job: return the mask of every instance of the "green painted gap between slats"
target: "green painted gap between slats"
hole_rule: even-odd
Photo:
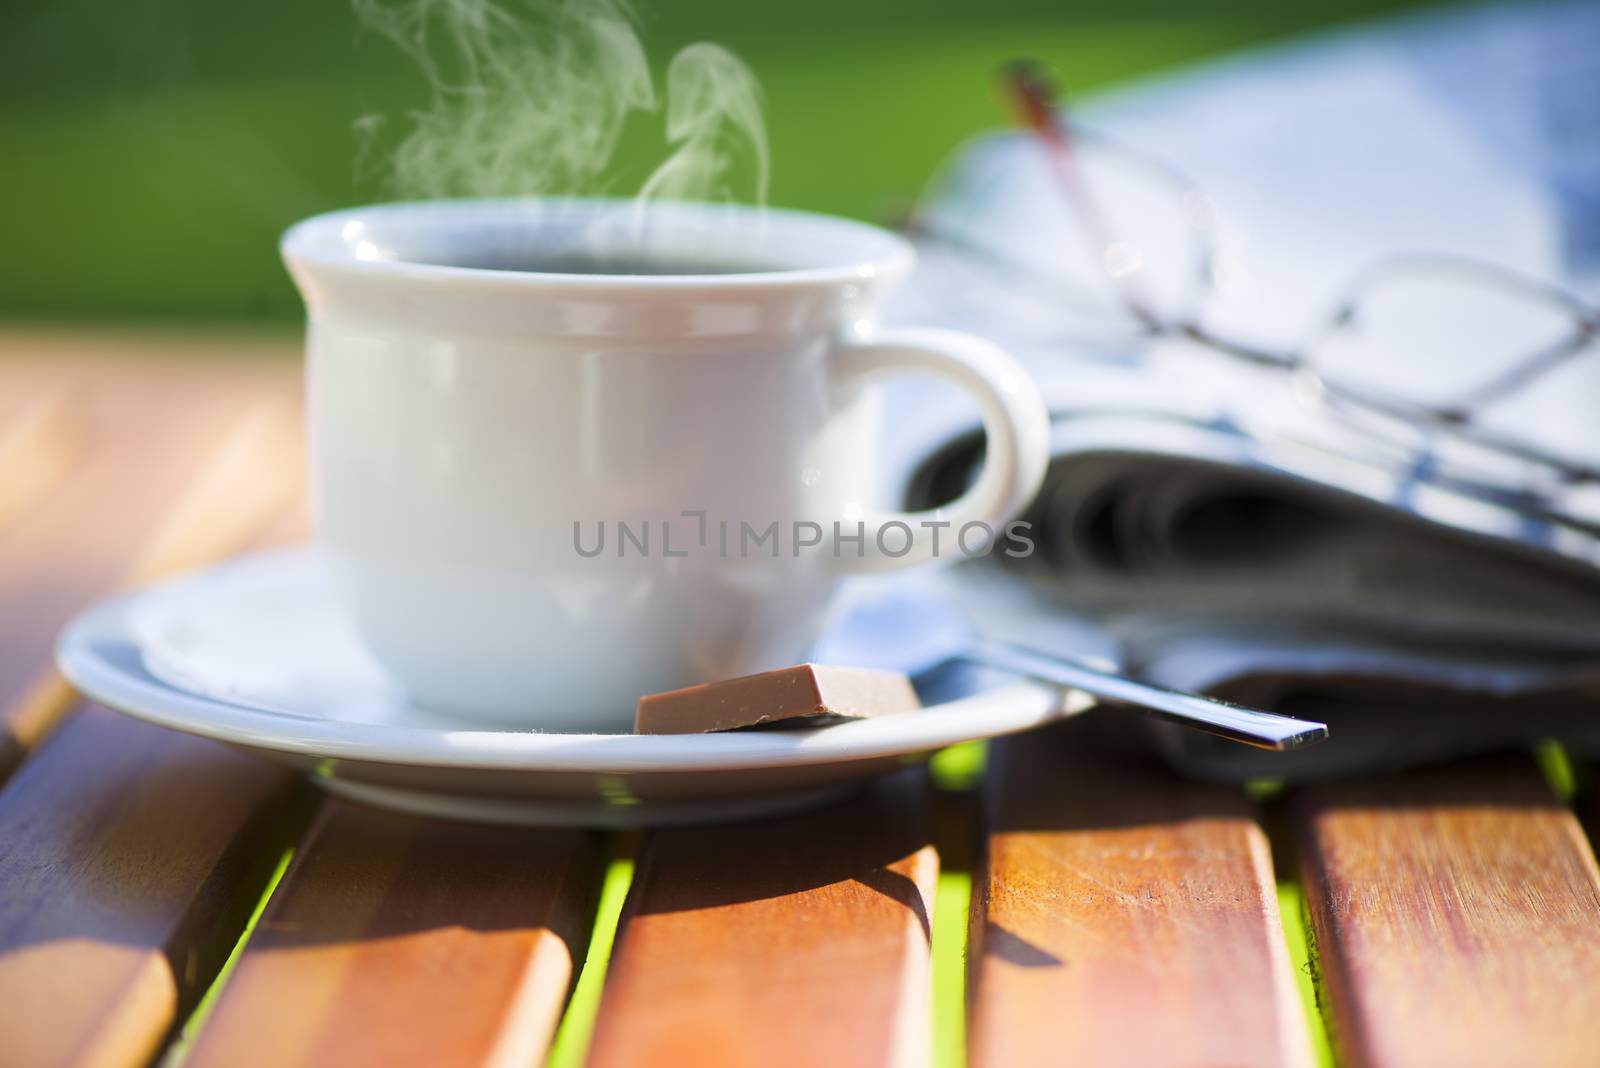
[[[1302,887],[1297,880],[1280,880],[1277,884],[1277,895],[1282,925],[1297,988],[1301,997],[1313,1053],[1320,1068],[1333,1068],[1336,1064],[1325,1018],[1323,1014],[1314,945]]]
[[[931,963],[932,1051],[934,1068],[964,1068],[966,1061],[966,957],[972,878],[966,867],[978,829],[973,824],[973,793],[980,785],[987,768],[988,742],[974,741],[949,746],[931,757],[929,770],[936,796],[942,800],[934,807],[956,815],[955,819],[938,819],[936,844],[940,857],[940,873],[936,887],[931,934]]]
[[[606,973],[622,909],[633,878],[634,864],[631,857],[614,858],[608,863],[600,896],[592,935],[578,980],[546,1061],[546,1068],[581,1068],[586,1058],[598,1011]]]
[[[234,946],[210,985],[184,1024],[177,1038],[160,1062],[163,1068],[175,1068],[183,1062],[213,1009],[216,1001],[243,953],[268,903],[281,881],[295,854],[295,847],[289,847],[284,850],[268,879]]]
[[[1545,740],[1538,743],[1534,754],[1539,767],[1554,793],[1563,801],[1570,804],[1578,792],[1577,774],[1565,748],[1557,740]]]
[[[929,763],[930,774],[935,785],[940,789],[952,791],[964,791],[976,789],[983,775],[987,760],[987,741],[971,741],[950,746],[934,754]]]
[[[1244,789],[1247,797],[1254,802],[1260,804],[1274,800],[1283,793],[1287,785],[1284,780],[1275,778],[1258,778],[1247,780],[1244,784]]]
[[[938,880],[932,926],[932,966],[933,1048],[935,1068],[964,1068],[966,1062],[965,1051],[966,945],[971,889],[971,875],[965,871],[942,871]]]

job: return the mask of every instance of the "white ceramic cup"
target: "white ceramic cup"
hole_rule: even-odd
[[[619,202],[520,200],[394,204],[321,215],[289,230],[282,251],[307,304],[309,409],[317,532],[338,593],[365,644],[420,704],[491,725],[566,731],[628,731],[639,695],[798,662],[816,637],[837,579],[844,574],[962,556],[954,534],[968,528],[967,550],[978,550],[985,526],[998,534],[1037,490],[1047,459],[1048,417],[1034,384],[1015,360],[988,342],[940,330],[878,330],[874,312],[886,290],[910,270],[914,252],[900,237],[864,224],[809,214],[684,204],[655,206],[645,222]],[[972,394],[987,430],[987,460],[971,489],[937,515],[897,515],[876,507],[874,375],[911,371],[943,376]],[[621,231],[652,254],[738,273],[584,274],[504,268],[559,264]]]

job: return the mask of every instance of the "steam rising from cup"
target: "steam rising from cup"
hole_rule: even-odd
[[[623,0],[352,0],[362,24],[389,39],[417,62],[431,88],[430,106],[410,114],[411,127],[393,153],[392,186],[401,198],[538,196],[545,199],[606,193],[610,169],[626,124],[634,114],[663,112],[671,153],[646,180],[626,210],[609,211],[588,227],[588,244],[610,252],[643,250],[671,239],[651,217],[650,206],[659,200],[765,203],[770,166],[759,84],[749,68],[731,52],[710,42],[689,45],[676,54],[666,72],[664,93],[658,95],[632,7]],[[371,116],[357,121],[357,135],[372,136],[383,119]]]

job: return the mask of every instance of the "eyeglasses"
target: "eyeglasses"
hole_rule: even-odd
[[[947,247],[990,289],[989,297],[1032,305],[1031,321],[1047,323],[1060,341],[1133,343],[1162,338],[1186,339],[1227,357],[1289,376],[1295,397],[1332,417],[1361,455],[1417,478],[1533,512],[1560,514],[1559,497],[1575,484],[1600,483],[1600,468],[1581,455],[1594,440],[1570,440],[1555,446],[1519,425],[1526,413],[1506,413],[1506,401],[1563,390],[1562,373],[1593,351],[1600,336],[1600,313],[1579,297],[1501,266],[1450,255],[1400,255],[1377,260],[1350,280],[1293,348],[1275,349],[1219,334],[1204,323],[1205,304],[1237,283],[1244,268],[1221,237],[1207,198],[1177,168],[1071,125],[1057,105],[1058,94],[1038,66],[1015,63],[1004,80],[1022,124],[1043,151],[1044,170],[1032,179],[1051,188],[1016,190],[1017,175],[963,174],[960,190],[948,190],[937,212],[917,214],[909,225],[914,237]],[[996,211],[1056,212],[1066,218],[1013,219],[997,228]],[[1064,222],[1080,239],[1070,249],[1051,239]],[[1577,435],[1600,434],[1600,418],[1587,416]],[[1027,236],[998,242],[995,231]],[[1587,400],[1600,413],[1600,395]]]

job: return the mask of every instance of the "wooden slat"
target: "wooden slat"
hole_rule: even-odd
[[[1128,713],[1105,709],[1053,728],[993,744],[985,784],[987,847],[984,868],[974,879],[969,947],[969,1062],[977,1068],[1034,1065],[1304,1065],[1310,1060],[1309,1042],[1282,935],[1268,845],[1240,791],[1182,781],[1137,747],[1124,730]]]
[[[588,938],[602,866],[595,838],[581,831],[481,827],[417,819],[329,801],[261,920],[186,1063],[188,1068],[349,1064],[402,1065],[534,1065],[545,1052]]]
[[[1299,803],[1305,887],[1336,1039],[1343,1061],[1354,1066],[1591,1066],[1600,1060],[1600,880],[1593,853],[1570,811],[1555,798],[1530,759],[1503,757],[1306,790]]]
[[[214,743],[179,735],[95,707],[75,712],[0,791],[0,1063],[7,1065],[142,1065],[224,959],[294,824],[293,776]]]
[[[298,494],[302,485],[297,370],[292,362],[232,364],[40,358],[35,361],[0,360],[0,394],[23,400],[0,432],[0,473],[11,480],[0,500],[0,778],[44,734],[69,703],[70,694],[50,667],[55,634],[70,616],[106,591],[197,565],[238,548]],[[0,342],[0,356],[14,346]]]
[[[0,529],[19,518],[50,492],[80,455],[84,442],[81,414],[71,389],[60,384],[37,389],[18,390],[0,401]]]
[[[775,820],[661,831],[646,839],[613,954],[590,1055],[591,1065],[659,1066],[780,1065],[916,1065],[927,1061],[929,1033],[929,932],[938,861],[930,842],[925,782],[920,772],[906,772],[826,809]]]
[[[18,479],[0,507],[0,777],[31,747],[38,748],[0,793],[0,1064],[144,1064],[216,973],[279,856],[305,819],[304,789],[294,775],[218,745],[151,727],[95,707],[79,708],[48,738],[45,733],[73,701],[49,663],[56,631],[69,615],[111,589],[205,562],[250,541],[297,497],[303,480],[296,375],[292,362],[186,362],[97,342],[91,354],[61,337],[23,345],[7,334],[0,342],[0,416],[0,474]]]

